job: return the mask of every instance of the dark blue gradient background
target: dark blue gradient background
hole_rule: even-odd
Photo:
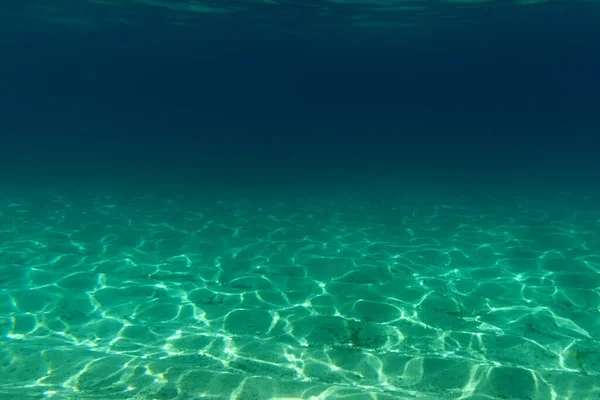
[[[272,24],[259,30],[256,19],[244,12],[224,17],[207,15],[187,28],[163,25],[159,10],[142,24],[83,27],[28,19],[21,3],[7,3],[15,15],[24,16],[5,25],[0,43],[0,118],[2,179],[6,182],[83,183],[101,180],[129,185],[148,184],[292,185],[309,182],[329,184],[397,181],[447,182],[475,185],[485,182],[595,185],[599,173],[600,79],[600,43],[599,4],[573,2],[560,8],[515,6],[499,8],[496,3],[460,8],[455,11],[466,23],[430,18],[417,27],[401,30],[349,28],[343,24],[344,8],[340,5],[339,22],[315,27],[311,9],[291,3],[263,10],[262,18]],[[75,15],[88,16],[100,8],[71,9]]]

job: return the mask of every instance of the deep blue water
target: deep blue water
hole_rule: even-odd
[[[600,1],[293,0],[69,0],[4,0],[0,6],[0,338],[0,395],[2,399],[48,398],[73,399],[149,398],[171,399],[342,398],[511,399],[599,399],[600,366],[600,291]]]
[[[47,2],[27,1],[5,6],[2,41],[2,159],[6,166],[17,166],[27,176],[71,174],[75,165],[119,175],[151,173],[169,180],[187,170],[184,181],[216,174],[216,168],[230,179],[267,175],[286,184],[325,175],[340,179],[358,173],[362,178],[408,173],[451,174],[462,180],[475,173],[501,179],[561,175],[593,177],[597,144],[600,73],[598,7],[596,3],[551,1],[535,5],[519,5],[511,1],[476,4],[453,4],[442,1],[414,2],[425,10],[387,11],[395,2],[355,4],[283,1],[272,4],[241,2],[242,11],[214,15],[124,1],[105,5],[79,1],[43,9]],[[319,6],[328,7],[330,16],[319,16]],[[172,26],[172,20],[188,21],[189,26]],[[389,25],[360,26],[371,21]],[[407,21],[415,26],[395,27]]]

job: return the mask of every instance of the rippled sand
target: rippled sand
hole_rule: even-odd
[[[161,195],[113,196],[108,193],[73,194],[53,192],[43,194],[7,193],[0,200],[0,397],[4,399],[195,399],[343,398],[348,399],[600,399],[600,201],[566,194],[542,201],[519,197],[488,201],[413,195],[377,201],[353,196],[275,196],[262,199],[212,195],[193,198]]]

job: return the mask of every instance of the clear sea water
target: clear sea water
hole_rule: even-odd
[[[600,1],[590,0],[3,0],[0,9],[0,399],[173,399],[342,399],[587,400],[600,398]]]

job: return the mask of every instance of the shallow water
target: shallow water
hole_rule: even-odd
[[[600,117],[599,1],[465,0],[177,0],[4,0],[0,8],[0,231],[0,399],[173,399],[339,399],[600,400]]]
[[[1,211],[1,379],[2,398],[48,398],[71,399],[106,398],[150,399],[233,398],[349,398],[590,399],[599,397],[600,278],[599,199],[592,196],[578,198],[571,192],[540,197],[540,191],[513,196],[441,196],[409,188],[393,196],[369,198],[356,193],[274,193],[255,197],[205,192],[194,197],[167,195],[13,191],[2,196]]]

